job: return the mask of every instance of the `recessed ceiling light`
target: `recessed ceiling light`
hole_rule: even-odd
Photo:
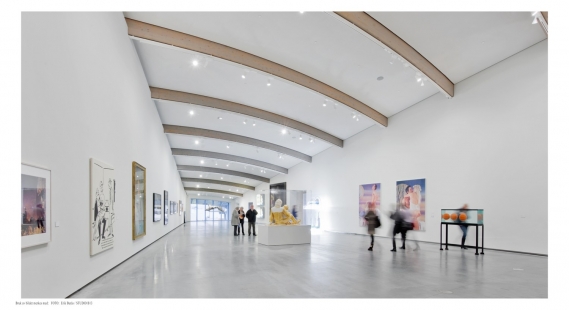
[[[310,138],[309,142],[310,140],[310,142],[314,142],[313,138]]]
[[[245,124],[246,126],[247,122],[246,120],[242,122],[244,123],[242,124]]]
[[[255,126],[256,126],[256,123],[254,121],[252,125]]]
[[[192,63],[192,64],[194,67],[198,66],[199,62],[197,60],[193,60]]]
[[[200,179],[202,176],[203,175],[199,175]]]
[[[194,111],[192,110],[190,110],[189,113],[190,115],[194,115]]]
[[[200,184],[196,185],[197,188],[201,187],[198,185]]]
[[[287,130],[286,129],[282,129],[281,132],[282,134],[286,134],[287,132]]]
[[[241,75],[242,79],[245,79],[247,77],[243,74]]]
[[[219,178],[223,180],[223,177]]]
[[[230,146],[228,145],[226,145],[226,148],[230,148]]]
[[[198,196],[200,196],[200,193],[198,193]]]
[[[198,145],[199,143],[199,141],[197,140],[195,140],[195,144]]]
[[[222,117],[218,117],[218,120],[222,120],[223,118]]]
[[[303,139],[301,134],[300,136],[299,134],[299,140],[302,140]]]
[[[202,164],[204,164],[204,161],[202,160],[199,162]]]

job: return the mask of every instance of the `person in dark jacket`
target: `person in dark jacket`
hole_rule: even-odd
[[[402,239],[402,247],[399,248],[405,250],[405,243],[407,231],[413,228],[412,220],[412,216],[407,204],[404,203],[402,206],[398,206],[395,212],[390,216],[394,221],[394,226],[392,236],[392,241],[393,247],[391,251],[396,253],[396,245],[395,238],[396,234],[401,233]]]
[[[249,207],[251,208],[246,212],[246,216],[248,220],[248,234],[250,237],[251,233],[251,226],[253,229],[253,236],[257,236],[256,235],[255,227],[256,217],[258,213],[254,208],[255,207],[251,204]]]
[[[368,206],[368,210],[365,216],[364,217],[367,223],[368,229],[368,233],[370,236],[371,240],[371,244],[369,248],[368,247],[368,251],[373,251],[375,230],[379,225],[379,220],[378,216],[375,211],[375,204],[369,201]]]
[[[244,221],[245,215],[244,208],[242,207],[240,207],[238,212],[239,218],[239,224],[241,228],[241,234],[244,235]],[[239,228],[238,230],[238,235],[239,233]]]

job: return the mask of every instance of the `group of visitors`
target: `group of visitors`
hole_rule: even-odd
[[[253,228],[253,236],[256,236],[255,223],[258,212],[255,210],[253,205],[250,205],[250,209],[245,213],[243,207],[236,207],[232,213],[231,224],[234,228],[234,236],[238,236],[240,234],[244,235],[244,222],[245,216],[248,220],[248,235],[251,236],[251,228]]]
[[[391,212],[390,217],[394,222],[392,234],[392,252],[397,252],[395,237],[397,234],[401,234],[402,246],[398,249],[405,249],[406,238],[408,231],[416,229],[418,228],[414,226],[413,216],[408,203],[402,203],[397,206],[394,212]],[[368,228],[368,233],[371,238],[371,244],[367,251],[373,251],[375,229],[381,227],[381,221],[376,211],[375,204],[369,201],[368,206],[368,210],[364,218],[366,220]],[[459,225],[460,228],[463,234],[461,242],[461,249],[467,249],[465,243],[468,225]],[[464,210],[468,209],[468,205],[466,203],[459,209]],[[416,240],[415,243],[416,247],[414,250],[420,249]]]

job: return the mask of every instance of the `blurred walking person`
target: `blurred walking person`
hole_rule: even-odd
[[[244,222],[245,214],[244,209],[243,207],[239,207],[238,216],[239,214],[239,224],[241,228],[241,234],[244,235]],[[238,230],[238,235],[239,233],[239,228]]]
[[[391,251],[396,253],[396,245],[395,236],[400,233],[402,238],[402,246],[399,248],[405,250],[405,246],[407,231],[413,229],[413,217],[411,212],[409,209],[409,197],[404,198],[402,203],[391,216],[394,221],[394,226],[392,236],[392,243],[393,247]]]
[[[467,235],[468,226],[466,225],[458,225],[461,230],[463,234],[461,241],[461,249],[467,249],[466,245],[465,247],[465,242]],[[463,210],[467,210],[468,209],[468,205],[466,204],[465,204],[459,209]],[[462,223],[463,221],[460,220],[460,216],[458,216],[457,219],[457,221]]]
[[[368,247],[368,251],[373,251],[375,229],[381,226],[380,220],[375,210],[375,204],[369,201],[368,206],[368,210],[365,216],[364,217],[367,223],[368,229],[368,233],[370,236],[371,240],[371,244],[369,248]]]

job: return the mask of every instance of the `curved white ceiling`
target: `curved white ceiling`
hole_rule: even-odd
[[[414,79],[415,72],[396,61],[391,65],[392,58],[377,44],[328,13],[324,12],[307,12],[303,14],[296,12],[166,12],[162,13],[144,12],[124,12],[126,17],[193,35],[257,55],[303,73],[350,95],[388,117],[438,92],[437,88],[428,82],[421,88]],[[377,80],[378,75],[385,78],[381,81]]]
[[[532,24],[531,12],[366,12],[396,34],[419,52],[448,77],[455,84],[535,44],[547,38],[538,24]]]

